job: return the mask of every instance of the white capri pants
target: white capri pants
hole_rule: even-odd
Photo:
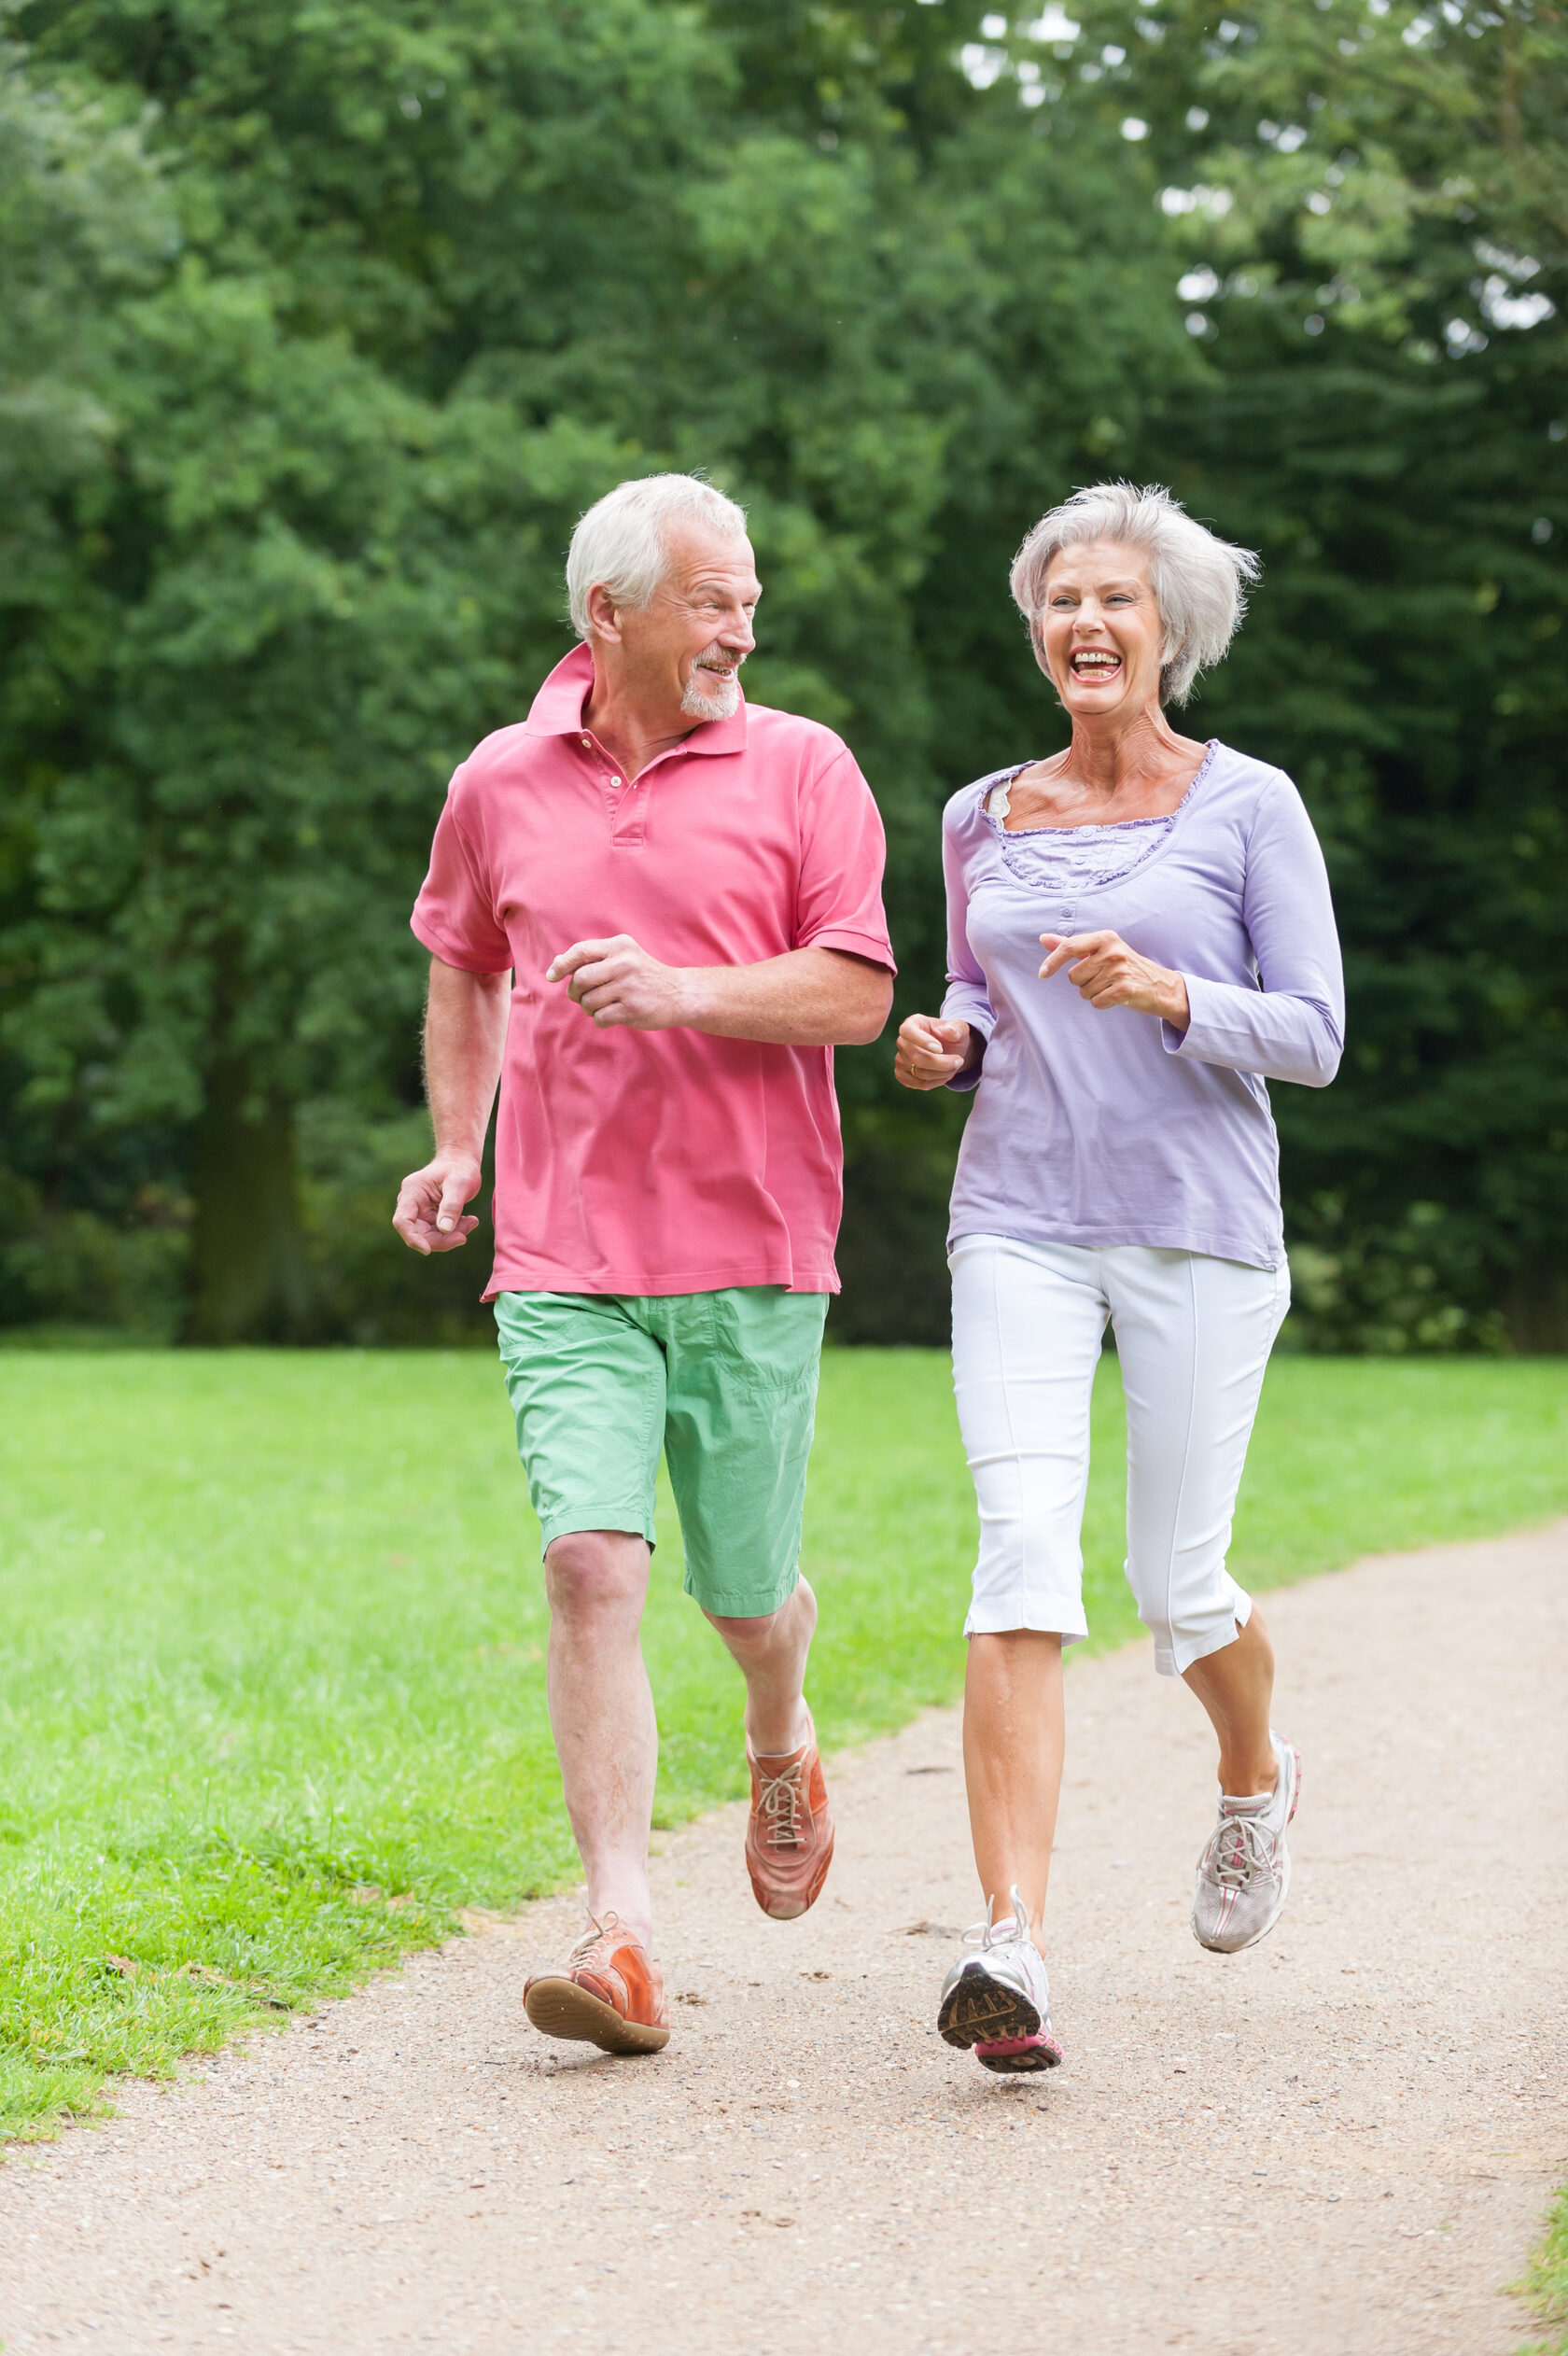
[[[1290,1301],[1288,1269],[1270,1270],[1183,1251],[1128,1245],[1093,1248],[974,1235],[959,1239],[952,1249],[954,1377],[959,1420],[979,1505],[980,1542],[965,1635],[1025,1629],[1059,1633],[1069,1643],[1085,1635],[1081,1532],[1089,1465],[1091,1389],[1107,1321],[1114,1326],[1127,1419],[1127,1576],[1162,1675],[1176,1675],[1233,1641],[1252,1605],[1225,1569],[1233,1513],[1267,1358]]]

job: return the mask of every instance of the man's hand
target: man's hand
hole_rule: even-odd
[[[1089,1003],[1099,1009],[1124,1007],[1163,1019],[1184,1033],[1192,1017],[1183,976],[1135,953],[1115,933],[1104,931],[1066,937],[1046,933],[1038,937],[1049,953],[1038,972],[1043,980],[1071,966],[1068,977]]]
[[[408,1246],[423,1255],[452,1251],[464,1245],[480,1222],[474,1215],[464,1215],[464,1206],[480,1189],[483,1172],[478,1158],[472,1155],[447,1153],[438,1155],[422,1169],[406,1177],[400,1188],[392,1225]]]
[[[915,1014],[901,1024],[893,1069],[895,1077],[904,1087],[924,1091],[944,1086],[974,1061],[979,1051],[975,1035],[967,1022],[944,1020]]]
[[[553,983],[569,976],[568,994],[600,1028],[620,1026],[656,1031],[690,1023],[694,1014],[688,970],[663,965],[641,947],[631,935],[620,934],[609,938],[579,942],[555,957],[547,971],[545,980]]]

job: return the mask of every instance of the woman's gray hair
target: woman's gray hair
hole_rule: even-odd
[[[1245,613],[1246,589],[1262,572],[1256,554],[1225,541],[1191,518],[1165,487],[1114,482],[1080,489],[1041,519],[1025,538],[1011,568],[1011,592],[1029,624],[1039,657],[1038,627],[1045,602],[1047,572],[1055,557],[1069,546],[1092,541],[1119,541],[1145,551],[1165,636],[1160,679],[1161,702],[1184,703],[1199,671],[1222,660]]]
[[[671,524],[693,523],[726,539],[744,538],[748,526],[745,510],[699,476],[671,472],[625,482],[604,496],[582,515],[572,536],[567,561],[567,581],[571,620],[581,639],[590,638],[587,599],[593,585],[601,584],[617,604],[635,610],[647,608],[668,568],[666,531]]]

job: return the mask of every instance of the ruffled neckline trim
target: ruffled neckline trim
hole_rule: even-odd
[[[998,786],[1009,785],[1034,763],[1032,757],[996,773],[980,781],[981,810],[997,834],[1013,842],[1036,841],[1043,836],[1113,836],[1139,829],[1170,827],[1184,812],[1208,774],[1220,749],[1218,739],[1208,739],[1204,757],[1175,810],[1151,817],[1089,823],[1078,826],[1050,826],[1024,829],[1008,829],[989,810],[989,797]]]

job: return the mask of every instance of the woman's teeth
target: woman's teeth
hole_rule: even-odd
[[[1071,656],[1071,666],[1076,676],[1090,679],[1108,679],[1121,668],[1121,657],[1113,654],[1091,652],[1080,652]]]

